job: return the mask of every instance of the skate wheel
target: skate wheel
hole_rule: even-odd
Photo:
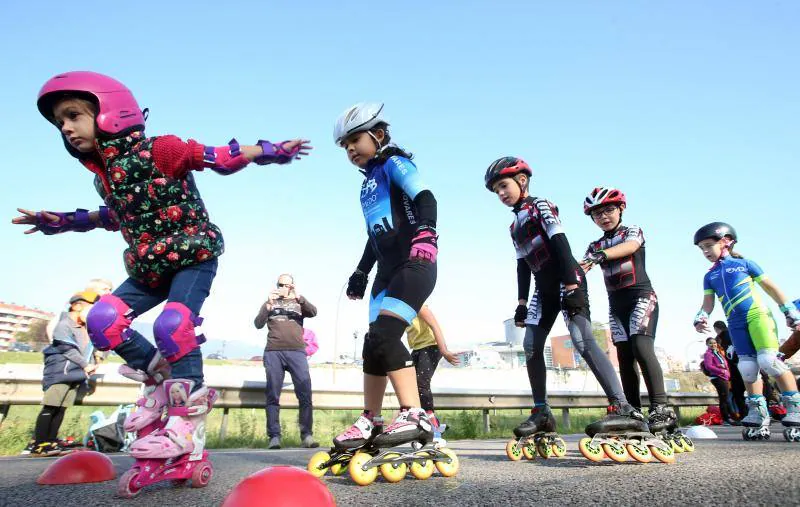
[[[536,450],[541,457],[545,459],[552,457],[552,452],[551,445],[544,438],[536,443]]]
[[[642,463],[647,463],[652,462],[653,456],[650,450],[646,445],[637,442],[635,443],[634,442],[626,444],[626,449],[629,455],[635,460]]]
[[[322,466],[332,458],[329,453],[324,451],[320,451],[311,456],[307,466],[307,471],[316,477],[319,478],[323,477],[329,468]]]
[[[126,498],[134,498],[140,493],[141,489],[135,487],[134,483],[138,477],[139,473],[139,468],[132,468],[123,474],[118,482],[117,493],[119,497]]]
[[[522,446],[522,453],[524,457],[528,460],[535,460],[536,452],[534,444],[528,443]]]
[[[443,460],[441,461],[436,460],[435,465],[438,471],[445,477],[451,477],[457,474],[459,467],[459,462],[458,458],[454,452],[447,448],[439,449],[438,451],[448,456],[445,458],[440,458]]]
[[[562,457],[566,455],[567,450],[566,443],[562,438],[559,437],[554,439],[553,443],[551,445],[551,449],[554,456],[558,457]]]
[[[193,470],[191,480],[191,488],[201,488],[207,486],[213,476],[213,468],[210,462],[203,462]]]
[[[407,464],[399,461],[395,461],[390,463],[385,463],[380,466],[380,472],[381,474],[387,482],[394,483],[401,481],[405,476],[407,472]],[[391,453],[384,456],[384,459],[391,460],[395,460],[401,458],[401,455],[396,453]]]
[[[624,462],[628,460],[628,454],[624,447],[621,443],[615,442],[608,442],[601,444],[601,446],[606,455],[612,460],[620,463]]]
[[[683,447],[686,452],[694,452],[695,448],[695,446],[692,440],[684,435],[680,435],[681,442]]]
[[[599,462],[603,460],[605,454],[601,446],[597,445],[592,445],[592,437],[583,437],[579,442],[579,450],[584,457],[589,460],[595,462]]]
[[[684,452],[684,449],[682,444],[678,438],[669,438],[669,442],[672,449],[674,453],[680,453]]]
[[[512,439],[507,442],[505,450],[508,458],[513,461],[517,461],[521,460],[523,454],[522,446],[518,446],[517,440]]]
[[[742,436],[743,440],[748,441],[752,439],[750,432],[750,430],[746,428],[742,430]]]
[[[653,445],[649,446],[649,448],[653,456],[658,460],[664,463],[674,463],[676,458],[673,450],[671,446],[664,444],[666,445],[661,446],[657,446]]]
[[[425,480],[429,478],[433,473],[435,469],[435,466],[432,460],[426,458],[423,462],[415,461],[410,465],[410,472],[412,476],[419,480]]]
[[[770,440],[771,435],[769,432],[769,430],[765,431],[767,432],[762,433],[761,438],[762,436],[763,440]]]
[[[368,466],[367,464],[372,458],[368,453],[358,452],[352,458],[348,466],[349,473],[353,481],[360,486],[366,486],[374,482],[378,474],[378,468],[374,466]]]
[[[331,472],[334,476],[340,476],[346,473],[348,469],[347,462],[335,463],[329,467]]]

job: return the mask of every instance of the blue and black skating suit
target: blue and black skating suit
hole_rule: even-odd
[[[777,350],[779,345],[776,324],[769,309],[762,300],[754,284],[767,278],[761,268],[753,261],[728,255],[718,260],[706,274],[704,278],[704,294],[709,295],[716,294],[723,307],[725,313],[732,342],[736,351],[739,356],[756,356],[757,352],[763,350]]]
[[[421,225],[436,227],[436,204],[433,195],[423,181],[414,163],[406,157],[395,155],[382,160],[375,159],[368,165],[361,188],[360,199],[369,239],[359,266],[360,270],[368,273],[376,260],[378,265],[377,275],[372,287],[370,302],[370,323],[376,319],[381,309],[389,310],[410,323],[432,291],[436,281],[436,264],[422,261],[409,261],[411,241]]]

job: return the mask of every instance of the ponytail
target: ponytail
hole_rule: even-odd
[[[732,248],[728,250],[729,255],[734,258],[739,259],[743,259],[744,257],[744,256],[737,252],[734,252]]]
[[[414,155],[395,145],[390,144],[391,142],[391,137],[388,128],[388,123],[382,122],[369,130],[374,131],[378,129],[383,130],[384,134],[383,146],[378,151],[375,157],[381,164],[393,156],[399,156],[412,160]]]

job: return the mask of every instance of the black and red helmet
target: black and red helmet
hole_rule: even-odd
[[[485,185],[488,190],[492,191],[493,184],[500,179],[504,178],[513,177],[519,174],[525,174],[530,178],[532,175],[532,171],[529,165],[522,159],[514,157],[503,157],[494,161],[488,168],[485,174]]]
[[[626,206],[626,198],[624,193],[617,189],[609,187],[595,187],[584,200],[584,213],[590,216],[592,209],[609,204],[617,204],[622,206]]]

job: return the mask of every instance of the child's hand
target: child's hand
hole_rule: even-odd
[[[96,370],[97,369],[97,365],[93,364],[89,364],[83,368],[84,372],[89,376],[93,374]]]
[[[594,263],[583,261],[579,263],[580,268],[582,269],[584,273],[588,273],[591,269],[593,267]]]
[[[307,156],[314,147],[308,144],[311,140],[303,139],[292,139],[294,140],[285,141],[281,144],[283,149],[289,152],[293,152],[296,150],[297,152],[294,158],[299,159],[304,156]]]
[[[460,361],[457,355],[453,353],[448,350],[443,350],[442,353],[443,357],[452,365],[457,367],[460,363]]]
[[[12,224],[27,225],[33,225],[35,226],[23,232],[25,234],[31,234],[39,231],[40,230],[37,224],[37,214],[36,212],[20,208],[16,208],[18,212],[22,213],[22,215],[12,219]],[[47,211],[42,210],[40,216],[45,219],[55,224],[60,221],[60,217]]]

